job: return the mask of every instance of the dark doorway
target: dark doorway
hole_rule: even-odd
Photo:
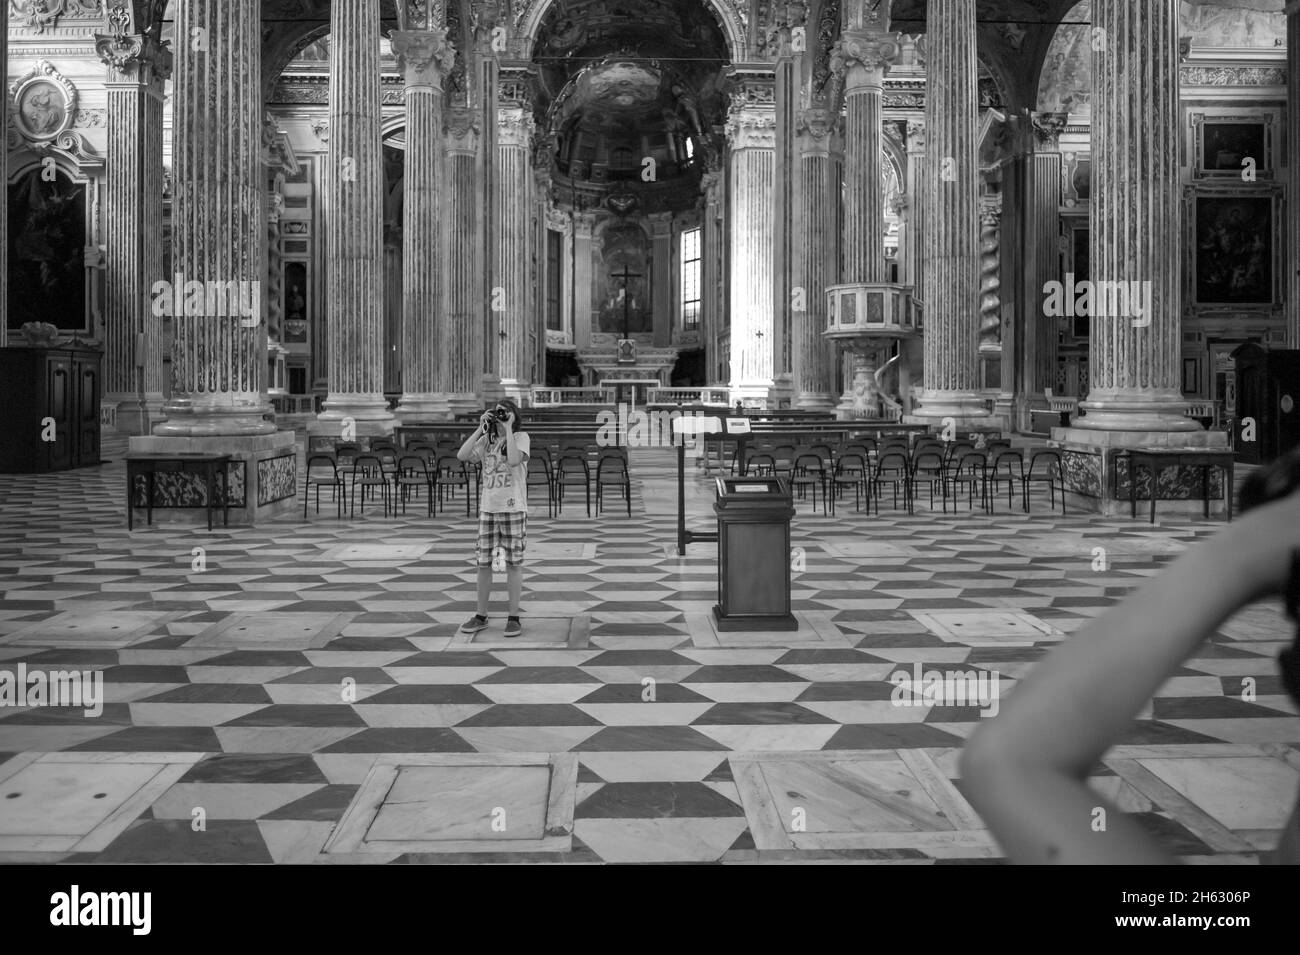
[[[547,349],[546,358],[545,382],[548,387],[581,387],[581,372],[574,353],[555,351]]]
[[[701,349],[680,352],[671,375],[671,387],[686,387],[705,386],[707,382],[707,370],[705,366],[705,352]]]

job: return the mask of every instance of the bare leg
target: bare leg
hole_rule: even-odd
[[[486,618],[487,614],[493,580],[492,567],[481,565],[477,569],[477,614]]]
[[[509,607],[509,615],[518,616],[520,612],[520,607],[522,584],[522,567],[518,565],[509,565],[507,569],[507,576]]]

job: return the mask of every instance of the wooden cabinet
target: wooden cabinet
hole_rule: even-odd
[[[28,348],[0,348],[0,402],[4,410],[0,417],[0,473],[23,473],[53,471],[99,464],[100,460],[101,351],[80,347]]]

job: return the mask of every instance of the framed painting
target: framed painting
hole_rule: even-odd
[[[1280,266],[1274,232],[1279,216],[1280,196],[1251,194],[1213,195],[1197,194],[1191,204],[1192,214],[1190,224],[1194,262],[1192,271],[1193,301],[1198,305],[1272,306],[1278,302]]]
[[[1206,109],[1190,113],[1191,131],[1190,158],[1194,179],[1236,179],[1246,183],[1274,178],[1276,162],[1275,133],[1279,126],[1275,111],[1240,112],[1228,109]]]

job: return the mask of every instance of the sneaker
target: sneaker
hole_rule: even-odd
[[[516,637],[520,635],[522,631],[521,623],[518,617],[509,617],[506,624],[504,632],[504,636],[508,638]]]
[[[486,617],[479,615],[474,615],[460,627],[460,632],[465,633],[475,633],[487,627],[488,623]]]

